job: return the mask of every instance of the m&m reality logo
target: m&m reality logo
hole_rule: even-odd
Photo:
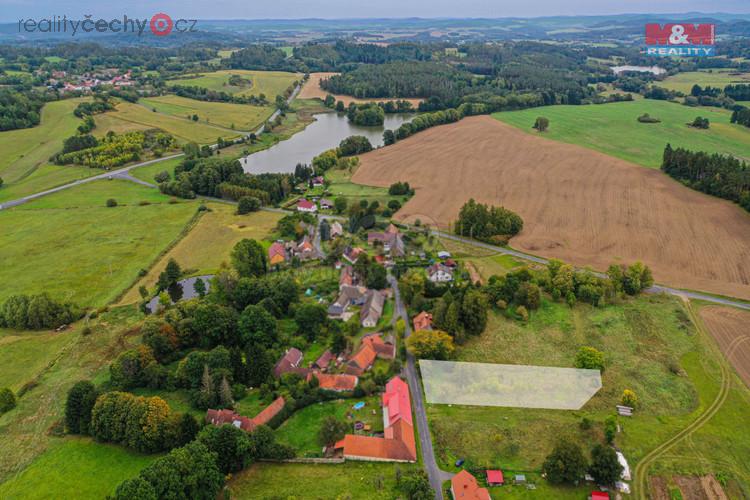
[[[684,57],[697,56],[715,56],[715,24],[709,24],[675,23],[665,24],[651,23],[646,25],[646,55],[662,57],[671,56],[680,56]]]

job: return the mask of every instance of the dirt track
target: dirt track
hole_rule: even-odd
[[[324,99],[329,94],[325,90],[321,89],[319,85],[320,80],[327,78],[338,73],[327,72],[320,72],[318,73],[311,73],[308,80],[302,88],[298,97],[302,99],[310,99],[315,98]],[[361,99],[345,95],[333,94],[337,101],[342,101],[348,106],[350,102],[360,103],[371,102],[384,102],[398,99],[379,98]],[[401,100],[409,101],[416,108],[422,99],[406,98]]]
[[[355,183],[386,187],[396,181],[408,181],[418,192],[397,214],[400,219],[420,219],[424,222],[435,221],[445,229],[454,220],[461,205],[471,197],[481,202],[503,205],[519,213],[525,221],[524,231],[510,242],[514,248],[546,257],[562,259],[580,266],[590,265],[603,271],[610,263],[640,260],[650,265],[658,282],[673,286],[750,299],[750,215],[731,203],[686,188],[657,170],[650,170],[585,148],[553,141],[524,132],[486,116],[466,118],[458,123],[432,128],[396,144],[361,156],[361,165],[353,177]]]
[[[750,325],[750,313],[727,307],[715,306],[701,308],[700,315],[706,327],[714,338],[722,351],[733,366],[742,380],[750,388]]]

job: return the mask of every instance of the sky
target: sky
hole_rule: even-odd
[[[750,13],[750,0],[492,0],[191,0],[121,0],[116,2],[97,0],[0,0],[0,22],[16,22],[20,19],[35,18],[50,18],[54,15],[80,19],[89,13],[95,19],[128,16],[147,17],[162,11],[173,17],[204,19],[248,19],[351,18],[385,17],[392,18],[415,17],[490,17],[531,17],[561,15],[593,15],[627,13],[666,13],[701,12]]]

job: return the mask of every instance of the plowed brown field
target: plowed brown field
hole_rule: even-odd
[[[357,183],[385,187],[396,181],[408,181],[416,190],[416,195],[396,214],[401,220],[419,218],[426,222],[432,220],[445,229],[456,219],[460,206],[471,197],[481,202],[507,206],[524,218],[524,230],[510,242],[514,248],[543,256],[558,258],[581,266],[588,265],[604,270],[612,261],[628,263],[640,260],[651,266],[657,281],[674,286],[750,299],[750,215],[731,203],[690,190],[659,171],[644,168],[582,147],[556,142],[524,132],[486,116],[479,116],[424,131],[398,143],[361,156],[361,165],[351,180]]]
[[[750,313],[733,308],[719,306],[701,307],[700,315],[705,325],[717,342],[721,350],[734,367],[741,379],[750,387]]]
[[[324,79],[336,74],[331,72],[319,72],[317,73],[310,73],[309,79],[302,88],[298,96],[301,99],[310,99],[315,98],[324,99],[329,93],[319,87],[320,79]],[[337,101],[343,101],[346,106],[351,102],[359,103],[372,102],[384,102],[398,99],[379,98],[361,99],[345,95],[333,94]],[[409,101],[416,108],[422,99],[406,98],[401,100]]]

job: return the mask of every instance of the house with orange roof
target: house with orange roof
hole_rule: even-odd
[[[414,331],[424,330],[431,330],[432,328],[433,314],[423,311],[413,318]]]
[[[393,359],[395,356],[395,345],[393,336],[389,335],[384,338],[380,333],[366,334],[362,340],[362,344],[369,344],[376,353],[377,356],[383,359]]]
[[[314,377],[318,380],[319,388],[335,392],[348,392],[354,390],[358,383],[358,377],[353,375],[345,374],[328,374],[317,372],[313,372],[308,375],[308,381]]]
[[[362,347],[358,350],[356,354],[350,358],[345,369],[346,374],[361,376],[366,371],[370,369],[377,357],[377,353],[371,345],[363,343]]]
[[[412,419],[410,395],[408,386],[403,380],[396,376],[386,384],[386,389],[382,396],[384,425],[384,437],[376,437],[347,434],[344,438],[334,445],[334,451],[346,459],[372,461],[413,462],[417,461],[416,443]]]
[[[491,498],[487,489],[479,486],[476,478],[464,469],[455,475],[451,480],[451,493],[454,500],[490,500]]]
[[[284,408],[285,402],[284,397],[279,397],[254,417],[252,419],[238,414],[231,410],[227,409],[216,410],[212,409],[207,410],[206,418],[206,422],[212,425],[219,426],[226,424],[230,424],[247,432],[252,432],[259,426],[266,425]]]
[[[285,262],[287,258],[286,250],[284,245],[281,241],[276,241],[270,246],[268,251],[269,263],[273,266],[281,264]]]

